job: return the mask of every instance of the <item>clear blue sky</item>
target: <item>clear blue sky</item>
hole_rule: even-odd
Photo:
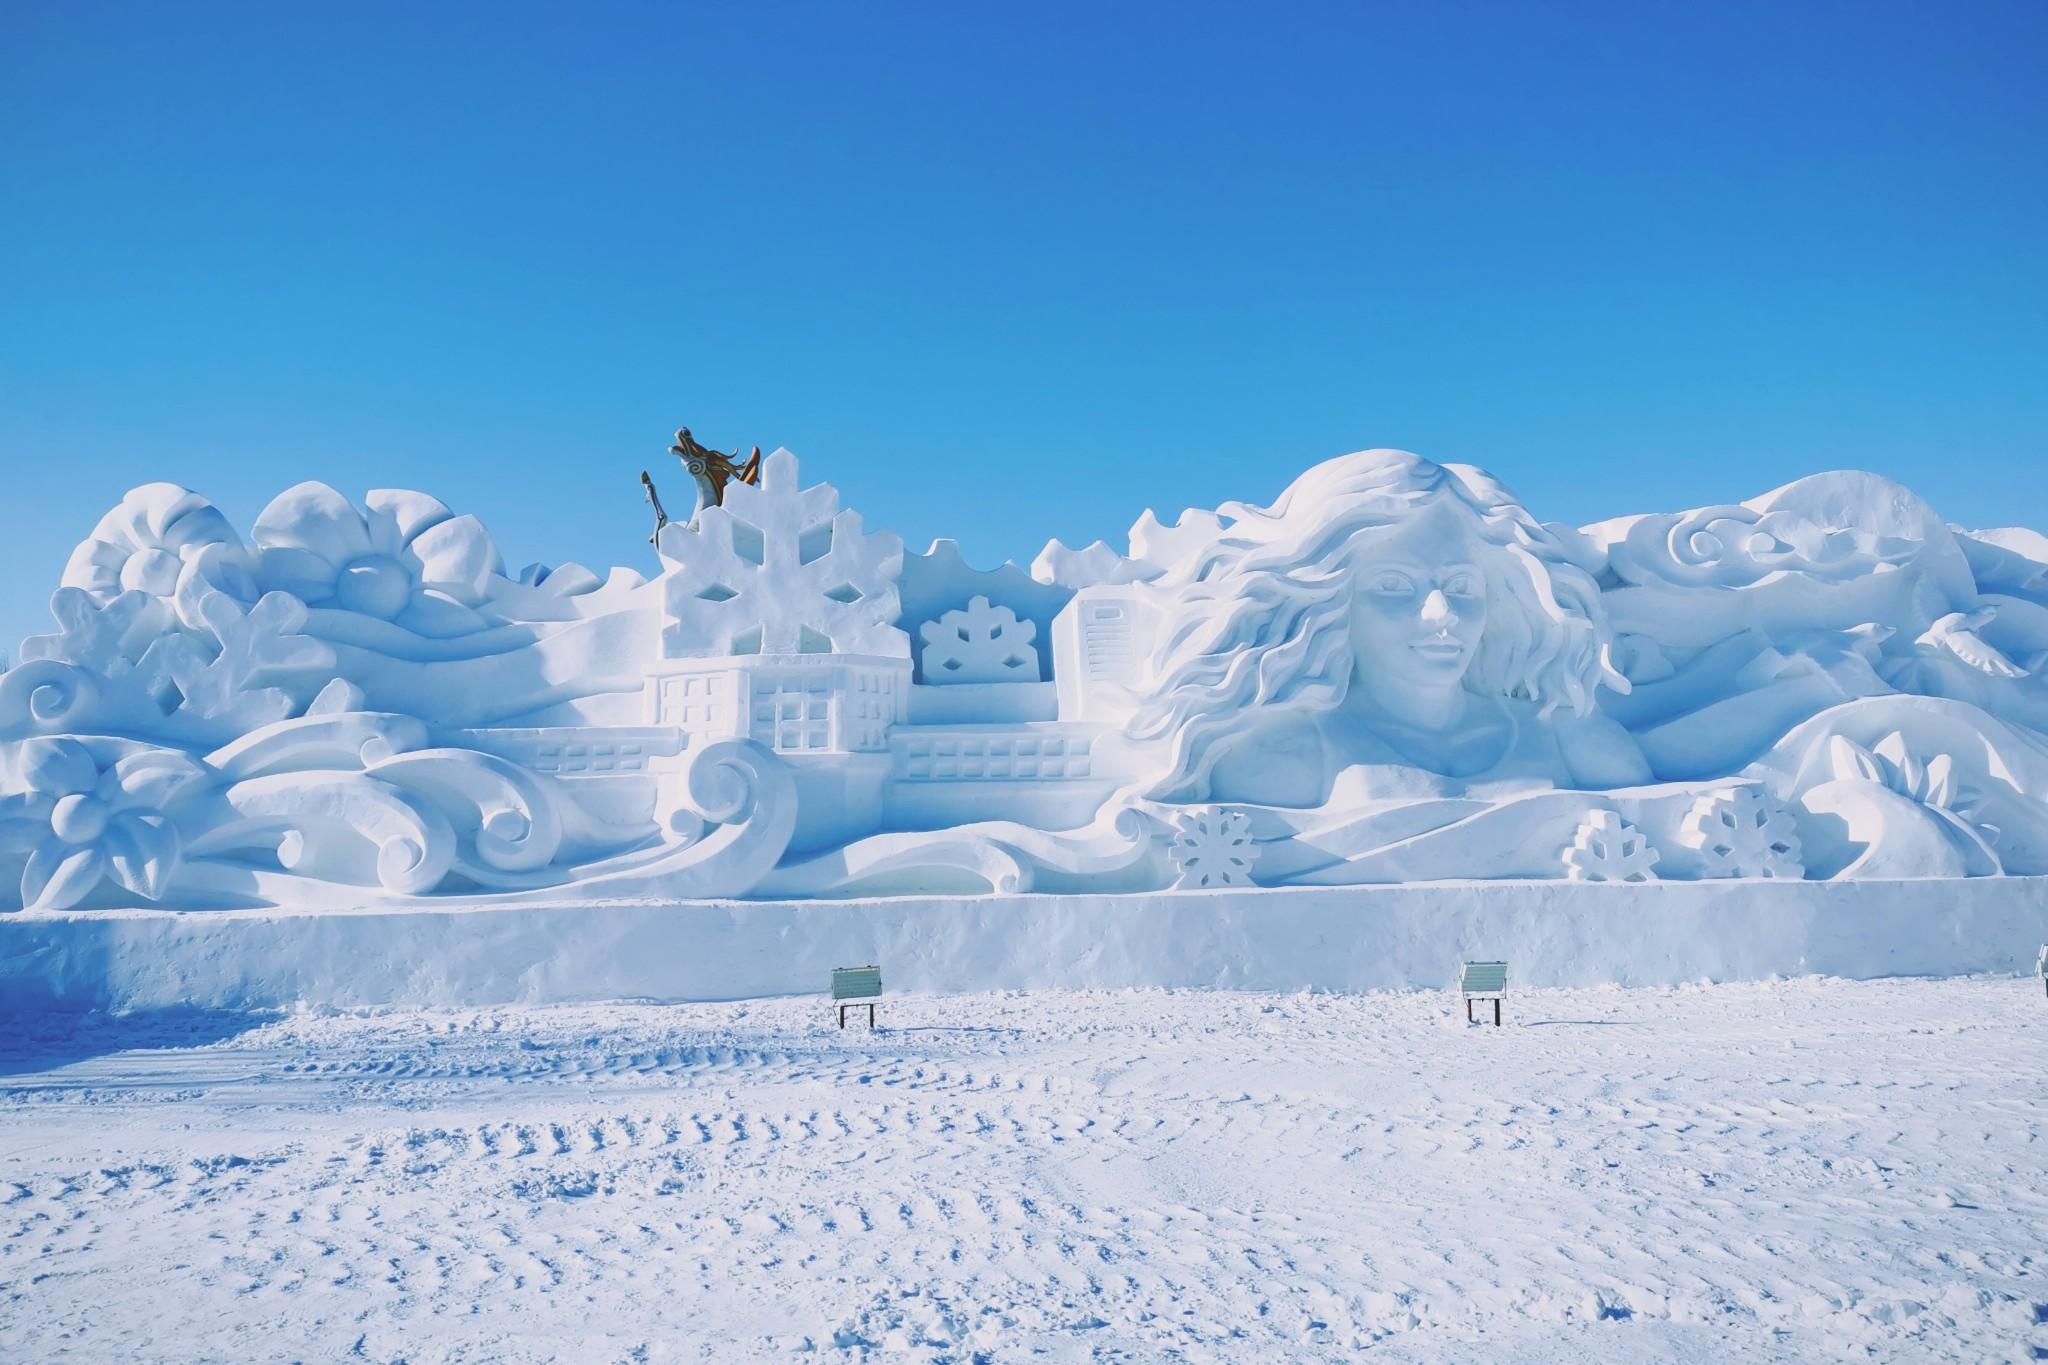
[[[274,491],[309,476],[345,489],[416,485],[486,520],[511,561],[644,562],[643,465],[687,502],[664,446],[678,423],[719,444],[785,444],[913,547],[952,534],[980,564],[1122,533],[1138,511],[1269,496],[1311,461],[1373,444],[1491,467],[1545,518],[1575,521],[1745,497],[1811,470],[1857,465],[1905,479],[1961,524],[2048,523],[2048,3],[1986,3],[1115,5],[104,4],[0,2],[0,640],[35,629],[69,548],[128,485],[163,478],[207,492],[244,528]]]

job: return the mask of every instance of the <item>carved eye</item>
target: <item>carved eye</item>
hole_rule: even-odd
[[[1443,590],[1448,596],[1467,597],[1476,595],[1480,590],[1477,574],[1467,571],[1460,571],[1451,575],[1443,584]]]
[[[1399,596],[1412,595],[1415,589],[1413,582],[1406,574],[1392,570],[1386,570],[1374,575],[1369,582],[1369,590],[1376,594],[1388,596]]]

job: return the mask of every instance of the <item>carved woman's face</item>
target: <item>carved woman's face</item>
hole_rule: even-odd
[[[1487,599],[1478,541],[1461,518],[1439,504],[1428,508],[1397,527],[1374,537],[1360,560],[1354,579],[1350,626],[1358,682],[1372,692],[1395,689],[1439,690],[1460,685],[1476,652],[1486,623]]]

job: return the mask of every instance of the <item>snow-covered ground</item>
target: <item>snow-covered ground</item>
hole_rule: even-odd
[[[573,1006],[351,1016],[196,1015],[15,1022],[0,1030],[0,1360],[732,1360],[785,1358],[1211,1360],[1603,1361],[1799,1360],[1840,1355],[1971,1362],[2048,1357],[2048,1010],[2038,981],[1982,978],[1519,991],[1505,1028],[1465,1027],[1443,994],[1285,995],[1155,991],[898,997],[882,1005],[882,1031],[836,1030],[816,998],[682,1006]]]

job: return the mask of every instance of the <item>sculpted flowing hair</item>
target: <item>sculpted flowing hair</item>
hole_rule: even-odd
[[[1595,579],[1571,561],[1558,537],[1535,521],[1508,490],[1477,467],[1436,464],[1405,452],[1375,449],[1329,460],[1300,475],[1269,508],[1227,503],[1218,513],[1231,524],[1151,585],[1154,619],[1150,680],[1123,734],[1136,752],[1143,793],[1157,800],[1204,800],[1210,773],[1228,741],[1246,732],[1264,708],[1334,709],[1347,693],[1354,665],[1348,622],[1354,575],[1377,536],[1433,504],[1444,504],[1464,519],[1479,541],[1488,602],[1487,624],[1465,680],[1471,690],[1534,701],[1545,716],[1562,706],[1579,715],[1593,710],[1597,685],[1627,686],[1607,663],[1608,633]]]

